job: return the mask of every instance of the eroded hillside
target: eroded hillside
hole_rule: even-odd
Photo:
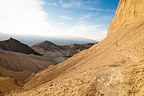
[[[49,58],[32,55],[29,55],[13,52],[6,51],[2,50],[0,50],[0,70],[1,76],[8,77],[13,77],[18,80],[23,81],[27,79],[32,73],[37,73],[37,72],[46,68],[50,65],[55,64],[55,62],[49,59]]]
[[[110,25],[107,37],[102,41],[88,50],[83,51],[67,60],[55,66],[50,67],[41,72],[40,72],[33,77],[28,80],[28,81],[21,90],[17,91],[17,93],[12,93],[12,96],[143,96],[144,94],[144,55],[144,18],[143,20],[144,14],[144,0],[120,0],[120,2],[114,19]]]
[[[67,59],[80,52],[81,51],[89,48],[95,44],[97,43],[78,44],[64,45],[57,45],[49,41],[45,41],[40,43],[39,43],[31,47],[34,49],[34,50],[42,54],[43,54],[44,57],[47,57],[51,59],[57,63],[59,63],[66,60]]]
[[[20,53],[13,52],[1,50],[0,48],[0,95],[8,92],[12,90],[14,90],[19,87],[21,87],[22,83],[21,82],[26,80],[27,79],[33,74],[35,74],[41,70],[43,70],[49,66],[50,65],[52,65],[57,64],[55,62],[48,58],[44,57],[37,56],[33,55],[28,55]]]

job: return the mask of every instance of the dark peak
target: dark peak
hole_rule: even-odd
[[[57,46],[57,45],[47,40],[45,41],[44,41],[33,46],[51,46],[49,45]]]
[[[49,50],[49,51],[62,50],[60,46],[55,44],[51,42],[46,40],[47,41],[44,41],[33,46],[31,47],[38,47],[43,49],[47,51]]]
[[[10,39],[13,39],[11,36]]]
[[[17,40],[11,37],[10,38],[9,40]]]
[[[10,38],[10,39],[4,41],[0,41],[0,49],[6,50],[9,51],[18,52],[26,54],[31,54],[38,55],[42,55],[38,53],[31,48],[27,45],[23,43],[22,43],[19,41],[11,37]]]
[[[43,43],[53,43],[47,40],[42,42]]]
[[[19,42],[19,41],[11,37],[10,38],[10,39],[6,41],[15,41]]]

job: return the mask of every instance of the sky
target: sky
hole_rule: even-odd
[[[82,37],[91,39],[99,41],[106,37],[108,27],[114,16],[119,0],[0,0],[0,32],[4,33],[13,34],[31,35],[46,36],[71,36]]]

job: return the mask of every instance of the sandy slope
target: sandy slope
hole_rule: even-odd
[[[0,50],[0,71],[2,76],[11,76],[19,80],[23,80],[22,81],[26,79],[27,78],[32,74],[30,73],[37,73],[37,72],[46,68],[50,65],[53,64],[55,64],[55,62],[51,61],[49,58],[37,56],[31,55],[27,55],[19,53],[6,51],[2,50]]]
[[[20,86],[20,82],[17,81],[12,78],[6,77],[0,77],[0,96],[4,93],[6,93],[12,90],[14,90],[19,87],[17,86]]]
[[[23,89],[16,93],[11,94],[14,96],[144,96],[144,41],[144,18],[143,20],[144,14],[144,0],[120,0],[120,2],[114,19],[110,25],[107,38],[91,48],[87,50],[83,51],[69,59],[55,66],[49,68],[39,73],[33,77],[24,85]]]
[[[37,56],[33,55],[27,55],[20,53],[12,52],[8,51],[0,50],[0,92],[2,93],[6,93],[19,87],[17,84],[17,82],[22,81],[24,81],[29,78],[29,76],[38,72],[41,70],[45,69],[46,68],[50,65],[52,65],[56,63],[54,62],[48,58],[44,57]]]

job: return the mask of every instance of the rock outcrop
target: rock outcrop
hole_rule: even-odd
[[[50,67],[41,72],[40,72],[33,77],[28,80],[20,92],[11,94],[13,96],[143,96],[144,94],[144,50],[144,11],[144,0],[120,0],[120,2],[117,10],[116,15],[109,28],[108,35],[104,40],[87,50],[85,50],[75,55],[69,59],[55,66]]]

